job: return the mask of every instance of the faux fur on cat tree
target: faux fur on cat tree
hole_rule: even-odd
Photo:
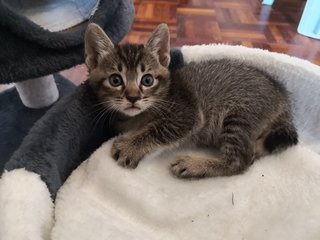
[[[86,22],[66,31],[56,31],[62,29],[55,26],[52,31],[26,17],[16,6],[23,5],[48,4],[55,1],[28,1],[0,0],[0,47],[1,51],[0,58],[0,84],[16,83],[16,87],[0,94],[0,118],[2,122],[0,130],[0,139],[6,139],[0,142],[0,151],[2,155],[0,159],[0,170],[21,143],[23,138],[36,120],[38,120],[59,97],[72,90],[74,86],[65,79],[59,76],[53,76],[52,74],[84,62],[83,45],[83,38],[86,27]],[[113,42],[119,42],[130,29],[134,16],[134,8],[131,0],[94,0],[88,1],[80,0],[85,8],[90,1],[93,8],[85,9],[78,9],[81,13],[81,20],[86,14],[90,21],[100,24],[110,35]],[[71,16],[71,12],[63,19],[73,21],[73,24],[77,24]],[[71,21],[63,23],[63,27],[72,27]],[[79,1],[73,1],[72,5],[80,4]],[[56,86],[57,77],[60,85]],[[55,0],[63,4],[68,4],[61,1]],[[35,8],[30,10],[39,10]]]
[[[11,88],[6,90],[0,94],[0,117],[1,121],[0,134],[0,150],[1,154],[0,159],[0,166],[1,172],[6,163],[12,155],[15,150],[17,150],[23,139],[27,134],[37,120],[41,118],[50,108],[51,106],[47,107],[43,107],[38,109],[28,108],[23,104],[16,87]],[[54,74],[53,77],[55,82],[54,85],[58,87],[59,93],[60,98],[65,95],[71,92],[75,87],[73,83],[58,74]]]
[[[12,10],[9,5],[10,1],[6,0],[0,0],[0,44],[1,48],[0,63],[0,84],[22,81],[52,74],[84,62],[83,45],[84,33],[86,28],[86,24],[82,24],[73,30],[60,32],[51,32],[45,29],[21,15]],[[119,42],[130,28],[134,15],[133,5],[131,0],[100,0],[99,6],[89,20],[101,26],[110,36],[113,42]]]
[[[318,188],[320,181],[320,127],[319,123],[320,109],[318,104],[320,93],[320,68],[306,61],[285,55],[237,46],[213,45],[203,46],[186,46],[181,49],[182,55],[176,52],[177,57],[171,56],[181,65],[182,56],[185,62],[226,58],[237,59],[267,72],[285,85],[291,93],[294,118],[300,137],[300,144],[280,154],[269,156],[258,161],[244,174],[230,177],[208,179],[197,181],[182,181],[170,176],[167,166],[174,153],[157,156],[153,155],[142,161],[137,169],[131,171],[118,167],[109,156],[111,141],[104,144],[76,169],[65,183],[67,176],[101,143],[113,135],[99,120],[95,129],[89,123],[97,117],[91,110],[96,101],[87,85],[82,85],[71,95],[52,108],[42,120],[37,123],[14,156],[6,166],[6,171],[0,181],[0,207],[0,230],[0,239],[22,239],[27,231],[30,239],[39,239],[43,236],[51,236],[52,240],[64,239],[95,239],[102,236],[112,239],[220,239],[297,239],[317,240],[320,234],[320,195]],[[56,196],[54,212],[51,198],[63,182],[64,184]],[[19,232],[17,230],[15,222],[19,222]],[[27,206],[19,209],[15,206]]]

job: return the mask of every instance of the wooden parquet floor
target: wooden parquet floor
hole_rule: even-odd
[[[320,41],[303,36],[297,33],[297,28],[306,2],[302,0],[276,0],[273,6],[266,6],[262,5],[260,0],[148,0],[134,0],[136,12],[136,18],[132,30],[124,40],[133,43],[141,43],[145,41],[153,29],[160,23],[164,22],[168,24],[171,32],[171,44],[176,47],[188,44],[223,43],[266,49],[272,51],[284,53],[306,59],[320,65]]]

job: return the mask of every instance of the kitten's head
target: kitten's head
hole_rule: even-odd
[[[90,24],[87,29],[85,36],[85,47],[86,61],[89,71],[89,82],[97,92],[100,99],[108,109],[118,111],[130,116],[134,116],[151,107],[155,107],[161,103],[168,92],[169,82],[169,74],[168,67],[170,60],[169,30],[166,24],[161,24],[154,30],[146,44],[142,45],[114,45],[101,28],[95,24]]]

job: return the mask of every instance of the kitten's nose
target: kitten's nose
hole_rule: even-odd
[[[126,96],[126,97],[128,100],[129,101],[133,104],[142,98],[139,96]]]

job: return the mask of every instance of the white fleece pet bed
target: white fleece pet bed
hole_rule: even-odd
[[[56,199],[55,222],[52,232],[52,240],[94,240],[99,239],[126,240],[143,239],[154,240],[158,239],[173,240],[187,239],[230,240],[240,239],[247,240],[265,239],[316,240],[320,239],[320,88],[320,68],[306,61],[280,54],[238,46],[210,45],[208,46],[186,46],[181,48],[186,62],[225,58],[238,59],[264,70],[284,83],[292,95],[294,110],[294,118],[300,137],[300,144],[280,154],[266,157],[256,162],[244,174],[230,177],[223,177],[192,181],[179,180],[170,175],[168,165],[175,153],[164,153],[157,156],[150,156],[142,161],[136,170],[129,170],[119,167],[110,156],[111,141],[107,142],[75,171],[60,190]]]

